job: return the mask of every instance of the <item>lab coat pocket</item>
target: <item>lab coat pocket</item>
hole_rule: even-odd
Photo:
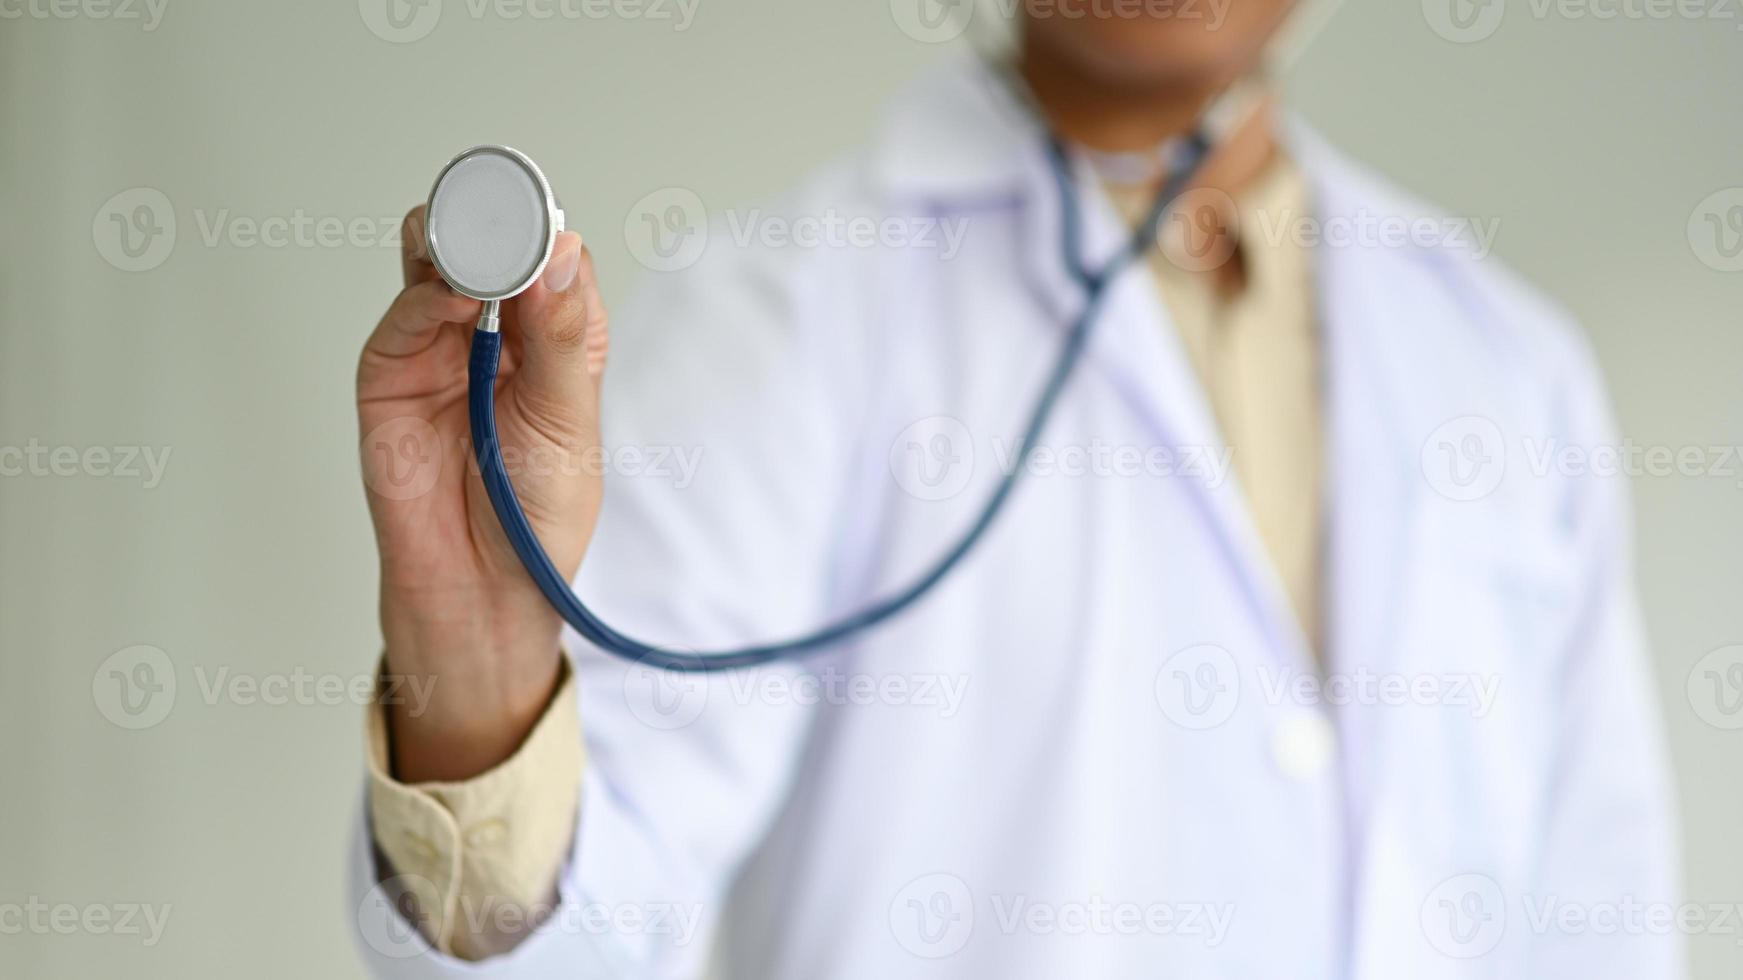
[[[1462,522],[1447,522],[1422,534],[1400,639],[1399,670],[1415,692],[1429,693],[1395,716],[1392,733],[1416,748],[1415,801],[1422,826],[1436,826],[1441,840],[1454,845],[1446,853],[1465,855],[1460,864],[1497,873],[1522,870],[1528,864],[1531,829],[1540,821],[1538,789],[1551,777],[1555,740],[1555,690],[1558,635],[1574,600],[1574,567],[1560,543],[1534,529],[1518,527],[1477,529]]]
[[[1508,516],[1479,521],[1476,514],[1464,515],[1429,524],[1421,538],[1421,587],[1416,596],[1416,612],[1451,644],[1439,644],[1438,656],[1510,672],[1547,668],[1577,592],[1578,569],[1568,544],[1539,522]]]
[[[1462,569],[1471,589],[1469,601],[1494,617],[1494,649],[1504,666],[1526,670],[1550,670],[1559,652],[1559,639],[1565,629],[1577,595],[1579,570],[1568,543],[1535,523],[1519,522],[1485,535],[1460,535],[1448,550],[1446,562]]]

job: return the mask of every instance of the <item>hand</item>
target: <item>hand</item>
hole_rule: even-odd
[[[421,205],[404,222],[402,255],[405,284],[364,346],[356,375],[363,470],[380,559],[380,609],[388,674],[434,682],[428,702],[414,717],[410,704],[389,705],[395,774],[401,781],[458,780],[477,775],[510,757],[547,705],[559,677],[561,620],[529,579],[498,523],[472,458],[467,403],[469,349],[481,302],[453,293],[427,259]],[[503,342],[496,401],[500,444],[527,516],[557,568],[572,578],[592,536],[603,494],[598,452],[599,393],[608,344],[607,323],[590,256],[575,232],[560,234],[542,278],[502,307]]]

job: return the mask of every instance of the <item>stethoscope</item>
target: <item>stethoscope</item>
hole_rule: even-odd
[[[548,557],[519,502],[505,466],[497,434],[494,395],[501,350],[500,305],[539,279],[563,225],[563,213],[544,174],[525,153],[505,146],[484,145],[460,153],[440,173],[430,195],[426,215],[427,247],[435,268],[455,291],[485,303],[473,337],[469,367],[469,415],[476,460],[493,509],[522,564],[548,602],[579,635],[608,653],[658,669],[698,671],[737,669],[818,653],[885,622],[916,604],[956,568],[988,531],[1012,495],[1025,466],[1009,467],[963,536],[910,585],[854,613],[797,638],[712,653],[670,649],[642,642],[615,630],[583,603]],[[1076,368],[1114,281],[1151,247],[1162,219],[1217,143],[1245,121],[1259,99],[1258,82],[1246,79],[1216,98],[1190,134],[1175,141],[1163,156],[1164,175],[1146,215],[1120,249],[1101,264],[1090,263],[1083,248],[1082,209],[1066,146],[1052,133],[1044,138],[1044,149],[1058,195],[1061,217],[1060,260],[1083,293],[1083,302],[1031,412],[1021,440],[1025,458],[1034,451],[1065,386]]]

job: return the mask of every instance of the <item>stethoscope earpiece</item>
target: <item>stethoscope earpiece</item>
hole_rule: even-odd
[[[504,145],[480,145],[462,152],[445,166],[432,186],[425,217],[426,249],[438,273],[458,293],[493,304],[486,311],[494,319],[494,304],[519,294],[538,279],[550,257],[558,234],[563,230],[564,215],[545,176],[527,155]]]

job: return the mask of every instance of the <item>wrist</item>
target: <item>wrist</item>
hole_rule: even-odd
[[[419,699],[389,698],[384,705],[392,749],[390,758],[395,776],[403,782],[456,781],[479,775],[510,757],[543,714],[561,680],[562,655],[558,642],[559,622],[545,609],[504,616],[502,606],[474,600],[432,606],[397,602],[383,594],[382,623],[386,646],[384,662],[386,689],[417,690],[423,695]]]
[[[561,655],[553,652],[548,683],[539,698],[516,704],[440,703],[433,699],[428,709],[420,713],[409,710],[405,701],[384,706],[390,743],[389,761],[393,776],[403,783],[458,782],[473,779],[501,765],[515,754],[544,714],[561,683]]]

